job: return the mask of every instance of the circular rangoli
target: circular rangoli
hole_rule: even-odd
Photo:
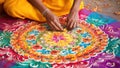
[[[63,32],[53,31],[49,31],[48,26],[49,25],[44,24],[40,25],[34,22],[30,23],[25,24],[27,25],[21,26],[15,31],[13,33],[11,37],[11,42],[10,40],[13,49],[21,55],[26,56],[37,61],[53,63],[69,63],[79,61],[83,61],[81,60],[89,58],[101,52],[108,43],[108,38],[107,34],[104,33],[100,28],[96,27],[93,25],[89,24],[84,21],[83,21],[79,23],[79,27],[76,28],[70,31],[69,31],[65,29],[64,30]]]
[[[29,20],[24,20],[9,18],[0,18],[0,68],[120,68],[120,22],[117,20],[108,16],[96,12],[92,12],[89,10],[83,9],[79,11],[79,16],[80,20],[84,20],[83,21],[79,23],[78,27],[70,31],[66,30],[65,28],[63,32],[54,31],[50,31],[50,27],[46,24],[39,24],[36,22],[32,22]],[[61,23],[64,27],[66,16],[66,15],[60,18]]]

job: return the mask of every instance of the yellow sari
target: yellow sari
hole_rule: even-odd
[[[27,18],[30,19],[42,22],[46,21],[45,20],[45,19],[40,12],[27,1],[28,0],[0,0],[1,2],[0,3],[2,3],[4,1],[4,9],[8,14],[9,15],[13,17],[15,17],[23,19]],[[42,0],[43,4],[52,11],[55,15],[60,16],[64,15],[69,13],[70,9],[71,8],[74,1],[75,0]],[[80,9],[83,8],[83,4],[84,6],[83,2],[81,2],[80,7]]]

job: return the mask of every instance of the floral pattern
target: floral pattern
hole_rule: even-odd
[[[85,9],[81,9],[79,13],[79,18],[84,21],[82,21],[77,25],[80,26],[68,32],[65,28],[63,32],[54,31],[50,31],[50,27],[46,24],[39,24],[36,22],[28,20],[24,20],[9,18],[10,17],[4,18],[0,18],[0,68],[120,68],[120,41],[120,29],[119,31],[120,25],[119,27],[120,22],[115,22],[118,21],[114,19],[108,16],[107,16],[94,12]],[[60,18],[60,19],[62,26],[66,26],[65,19],[66,19],[66,15]]]
[[[71,31],[67,31],[66,28],[63,32],[59,32],[53,31],[54,32],[48,31],[48,30],[45,25],[39,25],[34,22],[27,24],[23,27],[23,26],[18,29],[14,32],[13,33],[11,38],[11,42],[12,48],[20,54],[23,54],[24,56],[28,56],[28,57],[38,61],[54,63],[57,62],[57,63],[66,62],[66,63],[76,61],[76,60],[81,61],[83,59],[88,58],[98,53],[102,51],[107,44],[108,38],[107,34],[106,34],[100,29],[92,25],[87,24],[84,20],[83,22],[79,23],[79,26],[81,27],[75,28],[75,29]],[[89,31],[88,29],[89,27]],[[87,27],[84,27],[85,26]]]

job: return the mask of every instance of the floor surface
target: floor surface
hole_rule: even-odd
[[[120,0],[85,0],[85,7],[89,9],[93,9],[91,10],[96,11],[102,13],[102,14],[110,16],[120,21]]]

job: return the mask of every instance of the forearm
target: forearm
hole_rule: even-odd
[[[41,0],[29,0],[29,2],[39,10],[43,15],[46,19],[46,21],[48,24],[53,30],[62,31],[63,29],[59,21],[59,18],[55,15],[46,7],[44,5]]]
[[[72,5],[71,12],[78,12],[79,10],[80,5],[81,1],[82,0],[74,0],[73,7]]]
[[[46,8],[42,2],[42,0],[27,0],[34,6],[42,13],[45,11],[46,11],[47,7]]]

